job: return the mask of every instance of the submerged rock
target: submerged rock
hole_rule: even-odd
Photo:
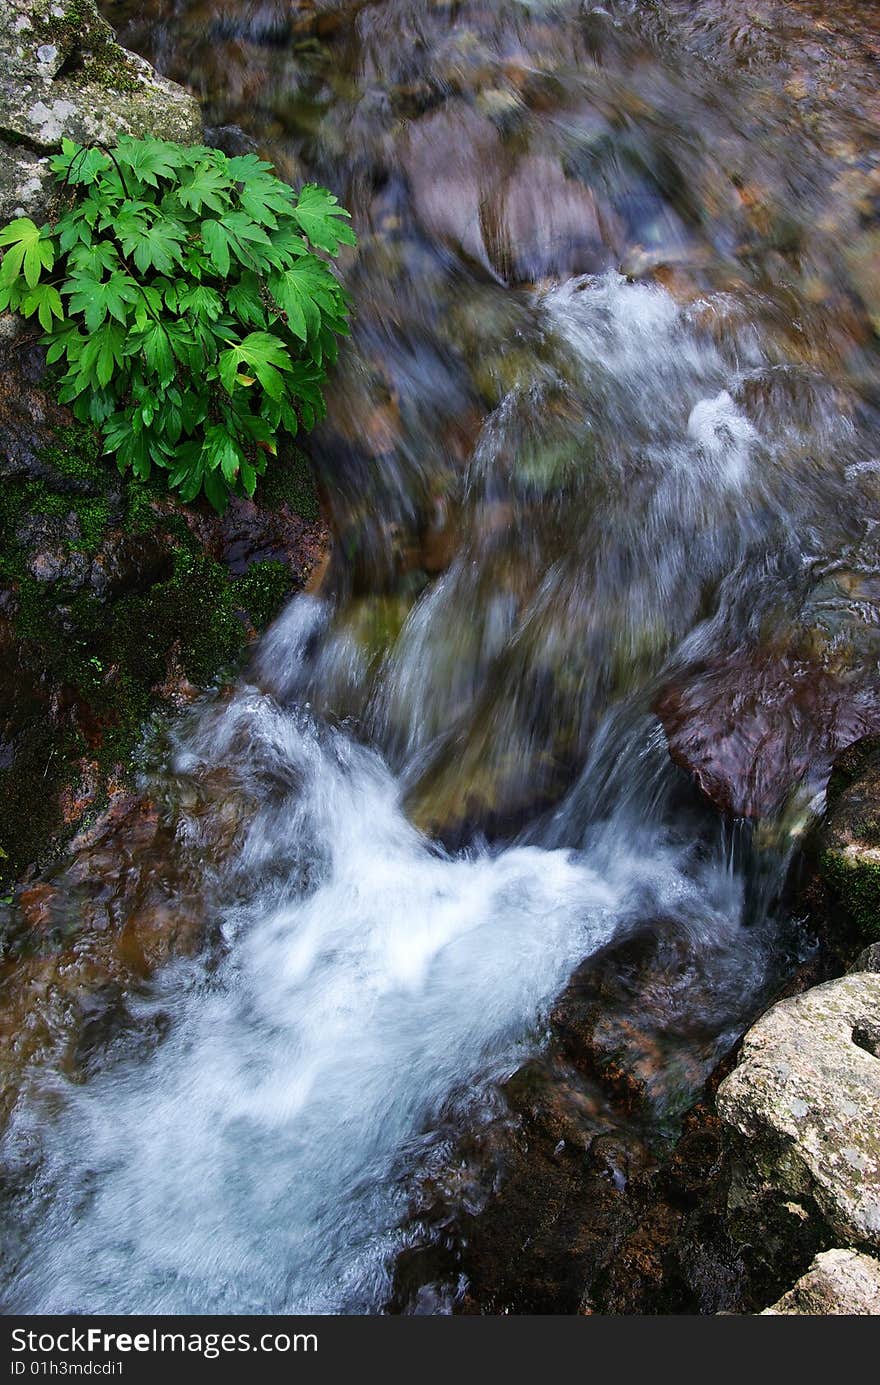
[[[117,45],[113,31],[90,0],[7,0],[0,15],[0,221],[24,214],[40,217],[45,214],[53,183],[46,156],[60,149],[63,137],[82,143],[114,143],[121,133],[170,139],[185,143],[198,141],[203,133],[200,113],[196,99],[182,87],[160,76],[145,60]]]
[[[548,153],[530,153],[518,159],[505,143],[494,119],[459,100],[413,123],[402,146],[402,162],[408,178],[416,216],[429,234],[456,247],[462,254],[511,283],[534,281],[548,275],[566,276],[608,268],[617,258],[616,222],[608,208],[602,207],[591,189],[565,173],[559,157]]]
[[[880,1263],[871,1257],[850,1249],[832,1249],[816,1256],[809,1269],[784,1296],[769,1308],[762,1315],[880,1315]]]
[[[793,1221],[827,1227],[834,1236],[856,1245],[880,1250],[880,977],[876,973],[856,973],[824,984],[774,1006],[746,1035],[739,1064],[718,1090],[717,1105],[720,1116],[738,1137],[730,1204],[732,1215],[755,1234],[785,1206],[791,1212]]]

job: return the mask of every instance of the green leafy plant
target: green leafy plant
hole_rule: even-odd
[[[281,433],[309,429],[325,410],[321,387],[337,351],[337,337],[348,333],[349,299],[324,258],[356,242],[345,211],[329,191],[311,183],[297,192],[272,174],[272,166],[252,154],[231,157],[210,148],[123,137],[113,150],[66,142],[51,164],[69,203],[52,227],[21,217],[0,230],[0,306],[36,318],[44,330],[49,362],[61,370],[59,397],[81,421],[97,424],[120,470],[146,480],[154,466],[167,472],[168,485],[189,502],[202,491],[221,513],[232,491],[252,496]]]

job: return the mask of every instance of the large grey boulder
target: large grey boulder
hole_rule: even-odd
[[[751,1218],[751,1234],[760,1234],[761,1218],[775,1207],[794,1207],[804,1222],[820,1221],[843,1243],[880,1251],[880,974],[861,972],[836,979],[773,1006],[746,1035],[739,1065],[718,1089],[717,1106],[721,1118],[734,1132],[735,1159],[730,1198],[730,1212]]]
[[[140,137],[151,135],[187,143],[201,140],[202,128],[198,104],[188,91],[158,75],[147,62],[118,45],[112,29],[99,15],[93,0],[4,0],[0,12],[0,223],[21,213],[41,218],[48,208],[52,185],[46,156],[60,148],[62,139],[113,144],[122,132]]]
[[[809,1268],[788,1293],[764,1311],[762,1315],[880,1315],[880,1263],[872,1257],[850,1249],[832,1249],[816,1256]]]

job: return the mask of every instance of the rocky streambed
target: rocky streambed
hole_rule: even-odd
[[[864,1313],[880,1311],[878,823],[877,297],[876,19],[865,4],[458,6],[391,1],[373,6],[105,5],[126,41],[200,96],[212,141],[265,150],[287,177],[326,181],[354,210],[362,248],[343,267],[360,309],[311,457],[334,543],[329,565],[311,469],[291,454],[256,504],[237,502],[222,522],[108,475],[92,440],[54,405],[35,342],[6,323],[0,353],[3,556],[5,941],[1,1022],[9,1249],[2,1267],[11,1308],[107,1311],[701,1312]],[[45,198],[40,161],[64,134],[103,138],[111,128],[198,137],[195,100],[117,46],[90,4],[17,0],[1,23],[5,213]],[[257,645],[254,636],[318,567],[321,592],[294,599]]]

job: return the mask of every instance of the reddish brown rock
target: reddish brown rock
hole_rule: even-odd
[[[9,924],[10,945],[0,965],[0,1125],[4,1124],[21,1091],[52,1065],[76,1077],[130,1021],[126,997],[171,958],[193,955],[205,945],[207,919],[203,853],[218,862],[231,851],[247,805],[221,781],[203,783],[190,806],[168,817],[150,798],[118,791],[104,812],[70,842],[70,856],[47,877],[16,891]]]
[[[827,771],[835,754],[857,739],[880,729],[880,690],[856,690],[820,670],[783,658],[760,661],[746,653],[682,683],[668,687],[654,705],[666,732],[671,758],[691,774],[713,804],[734,816],[760,818],[779,809],[793,786],[813,770],[818,776]]]

